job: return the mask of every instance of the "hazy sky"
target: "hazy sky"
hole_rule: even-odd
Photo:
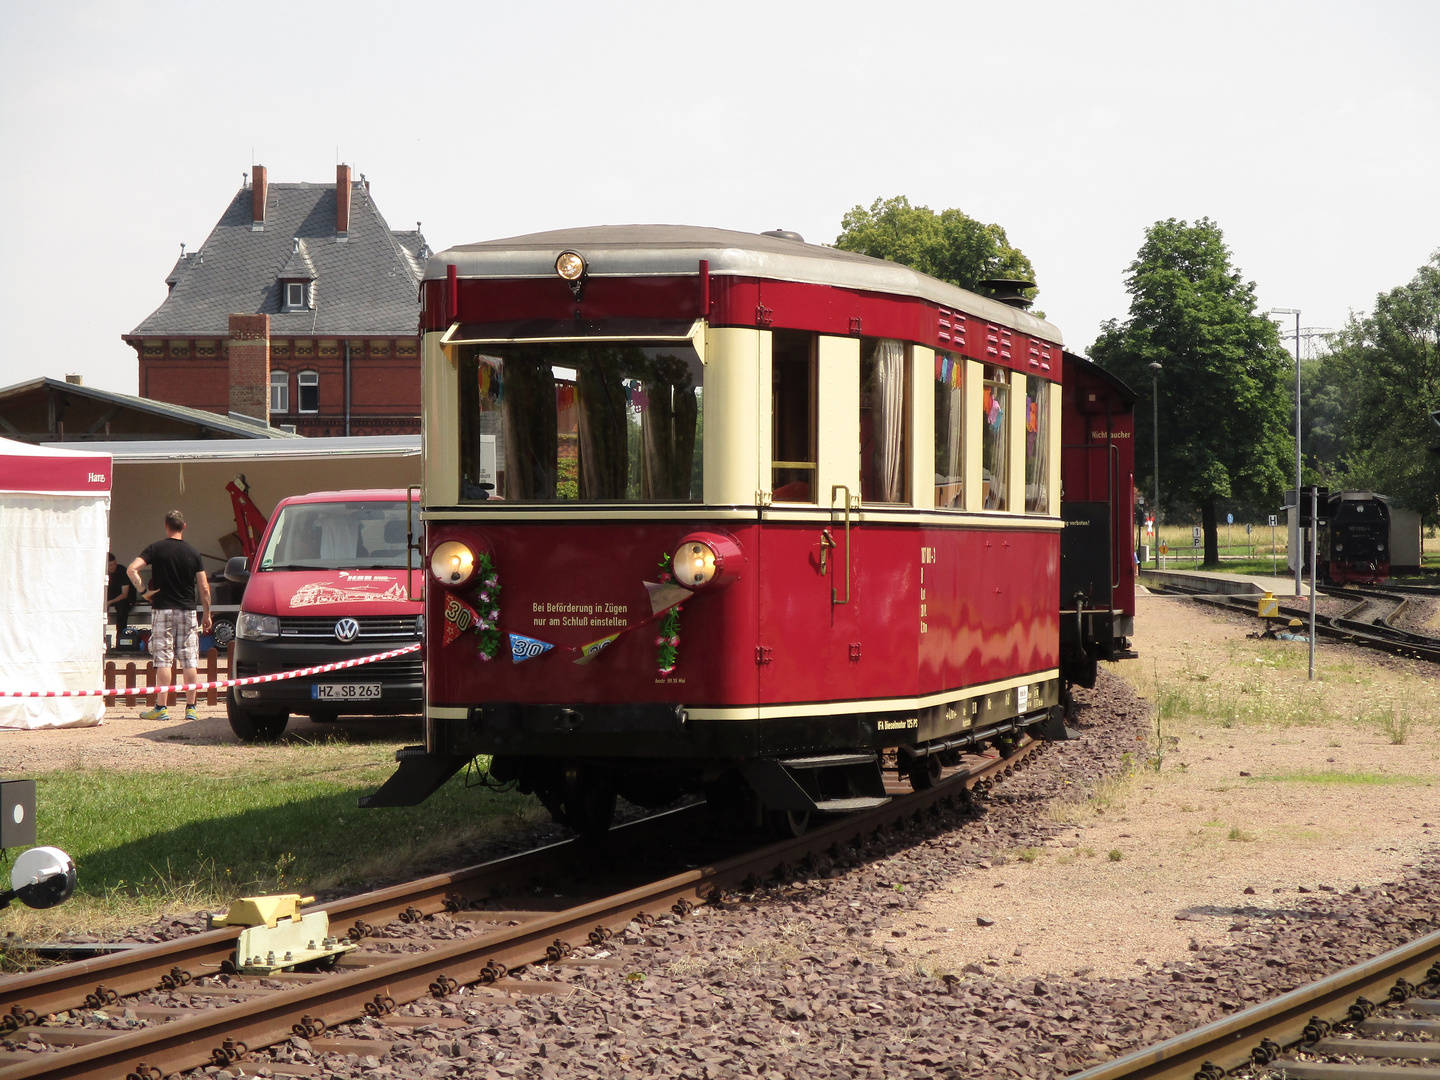
[[[364,172],[392,229],[422,224],[433,248],[551,228],[604,223],[673,222],[758,231],[781,227],[830,243],[849,207],[896,194],[1000,224],[1037,267],[1042,307],[1073,349],[1087,350],[1102,319],[1125,316],[1124,272],[1154,220],[1213,217],[1264,306],[1300,307],[1303,327],[1335,327],[1411,276],[1440,244],[1440,2],[1411,2],[997,3],[534,3],[87,2],[0,0],[0,384],[79,371],[89,383],[135,393],[137,360],[120,339],[161,302],[180,243],[202,244],[254,161],[268,166],[272,182],[334,182],[336,157]]]

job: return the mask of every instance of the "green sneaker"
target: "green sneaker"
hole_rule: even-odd
[[[188,705],[185,711],[185,721],[196,721],[200,719],[195,705]]]
[[[149,721],[166,721],[169,719],[168,708],[164,706],[158,706],[141,713],[139,718]]]

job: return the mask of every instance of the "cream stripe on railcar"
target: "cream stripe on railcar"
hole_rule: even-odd
[[[769,409],[769,334],[752,328],[707,328],[705,335],[703,458],[703,500],[706,505],[754,506],[762,472],[768,467],[768,460],[762,461],[761,440],[768,439]]]
[[[1062,451],[1061,412],[1063,401],[1062,385],[1058,382],[1048,384],[1050,395],[1049,399],[1048,436],[1049,447],[1048,474],[1048,487],[1049,493],[1048,514],[1058,517],[1060,513],[1061,483],[1061,455]]]
[[[788,717],[821,716],[837,713],[863,714],[914,711],[963,700],[969,700],[1011,690],[1021,686],[1051,683],[1059,680],[1058,668],[944,691],[917,697],[809,703],[798,705],[747,706],[730,708],[687,708],[688,717],[695,720],[753,720]],[[426,711],[428,716],[435,719],[464,720],[470,716],[470,707],[429,705]]]
[[[460,451],[459,443],[459,377],[456,363],[452,362],[453,354],[440,344],[443,335],[439,332],[425,333],[422,352],[422,506],[453,505],[459,501]]]
[[[859,427],[860,407],[860,339],[818,335],[817,353],[816,430],[817,472],[812,501],[823,507],[832,506],[832,486],[845,484],[853,503],[859,501],[860,465]],[[844,494],[836,491],[833,505],[842,510]]]
[[[983,511],[983,424],[979,422],[983,405],[983,388],[984,366],[980,361],[966,358],[964,362],[962,393],[963,404],[964,504],[966,510],[976,512]]]
[[[919,510],[935,507],[934,427],[935,390],[934,371],[934,350],[924,346],[915,345],[912,350],[909,374],[911,389],[907,421],[910,443],[910,467],[908,479],[911,493],[911,505]]]

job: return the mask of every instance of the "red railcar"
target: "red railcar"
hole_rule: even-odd
[[[1093,687],[1099,662],[1133,657],[1129,639],[1134,632],[1136,563],[1130,540],[1135,504],[1134,469],[1134,392],[1115,376],[1082,357],[1068,352],[1064,354],[1061,473],[1061,512],[1064,522],[1059,600],[1061,671],[1066,682]]]
[[[968,746],[1009,746],[1023,729],[1063,737],[1060,632],[1061,345],[1058,329],[1018,307],[963,291],[900,266],[775,235],[668,226],[580,228],[458,247],[432,257],[423,287],[426,597],[426,746],[401,753],[401,769],[366,805],[416,803],[476,755],[491,755],[490,774],[537,793],[560,819],[586,830],[606,827],[617,795],[647,806],[698,790],[786,828],[800,828],[809,812],[855,808],[883,799],[881,753],[891,747],[914,784],[926,785]]]

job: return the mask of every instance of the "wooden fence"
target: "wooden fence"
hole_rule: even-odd
[[[136,692],[119,696],[113,700],[132,706],[139,699],[151,699],[154,695],[156,672],[154,661],[146,658],[141,664],[131,661],[122,665],[114,661],[107,661],[104,666],[105,689],[125,688]],[[212,647],[202,656],[199,670],[199,681],[208,682],[230,677],[234,662],[234,641],[228,644],[222,661],[218,648]],[[224,691],[213,688],[200,693],[199,697],[210,705],[216,705],[222,698]],[[177,670],[174,674],[177,683],[183,675]]]

